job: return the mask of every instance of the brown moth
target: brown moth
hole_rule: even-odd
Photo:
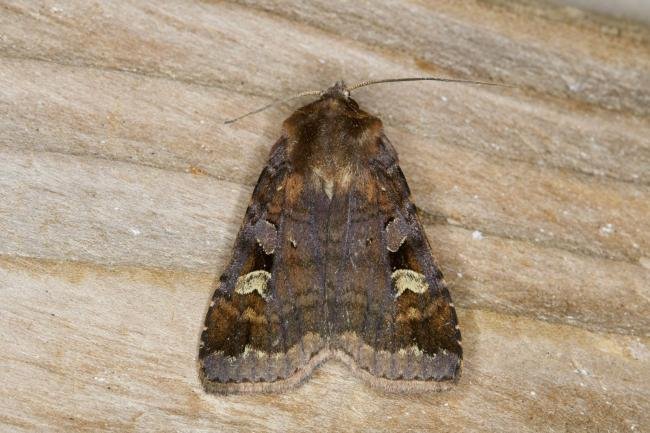
[[[371,385],[398,391],[445,389],[459,378],[462,358],[461,338],[454,306],[420,223],[394,149],[384,133],[381,120],[361,110],[342,81],[322,93],[319,99],[295,111],[284,123],[282,135],[272,148],[269,159],[259,178],[234,247],[232,260],[219,280],[206,317],[199,350],[200,375],[206,391],[220,393],[280,391],[299,384],[321,363],[333,357],[346,363],[352,372]]]

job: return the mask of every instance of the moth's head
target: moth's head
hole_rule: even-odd
[[[332,98],[348,100],[350,97],[350,92],[346,85],[343,81],[337,81],[336,83],[324,91],[320,93],[321,99],[327,99]]]
[[[330,116],[342,115],[351,116],[356,116],[360,112],[359,105],[350,96],[350,88],[348,88],[344,81],[337,81],[334,85],[318,93],[320,98],[305,107],[311,107],[313,111]]]

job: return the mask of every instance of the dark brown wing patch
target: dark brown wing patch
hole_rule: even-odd
[[[284,157],[285,145],[282,139],[275,147],[269,164],[262,173],[235,244],[233,259],[218,283],[207,314],[199,352],[200,373],[205,387],[210,392],[225,393],[278,391],[297,384],[328,356],[328,352],[319,353],[325,344],[320,332],[321,322],[317,315],[319,300],[312,291],[315,282],[320,280],[320,274],[315,268],[313,245],[292,243],[288,239],[297,239],[309,223],[309,215],[303,205],[302,180],[289,172]],[[295,202],[287,207],[288,200]],[[284,269],[294,269],[288,274]]]
[[[368,303],[376,306],[367,311],[375,320],[370,329],[351,326],[341,334],[338,344],[344,361],[348,362],[359,375],[371,383],[395,390],[435,390],[445,388],[459,377],[462,352],[456,314],[442,276],[431,255],[430,248],[409,197],[409,190],[387,138],[382,137],[379,152],[373,164],[369,182],[376,182],[374,187],[367,186],[356,194],[357,200],[376,197],[377,203],[365,206],[374,210],[361,212],[366,219],[365,225],[385,227],[378,235],[378,244],[385,247],[372,251],[382,251],[383,258],[370,260],[376,264],[373,273],[382,277],[373,281],[374,289],[366,294]],[[352,238],[349,244],[358,245],[362,239]],[[367,280],[373,277],[359,273],[357,278]],[[379,192],[379,196],[366,193],[370,189]],[[347,272],[355,273],[348,267]]]

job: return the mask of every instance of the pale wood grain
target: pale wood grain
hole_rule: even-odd
[[[650,172],[650,30],[639,25],[526,1],[296,2],[291,4],[272,1],[147,3],[136,0],[116,2],[0,2],[0,336],[0,431],[576,431],[641,431],[650,425]],[[452,392],[421,396],[391,395],[368,389],[337,363],[328,364],[300,389],[280,395],[223,398],[203,394],[195,371],[198,338],[214,277],[224,268],[254,184],[283,120],[299,103],[281,105],[227,127],[222,122],[278,98],[311,88],[322,88],[341,78],[348,80],[434,74],[518,83],[517,90],[423,83],[369,87],[354,95],[363,107],[381,117],[398,152],[433,247],[459,309],[466,354],[462,381]]]
[[[330,2],[326,0],[299,3],[288,8],[281,0],[239,0],[235,2],[277,15],[313,25],[318,28],[374,46],[408,53],[422,63],[430,63],[433,70],[443,68],[471,76],[479,75],[495,77],[530,88],[545,94],[569,95],[575,100],[619,110],[631,110],[640,114],[648,114],[650,105],[650,77],[646,72],[649,66],[648,47],[641,44],[620,44],[616,38],[607,40],[592,30],[602,30],[586,20],[587,29],[575,25],[577,20],[561,8],[555,7],[546,12],[533,2],[519,2],[514,5],[503,2],[474,2],[468,7],[467,2],[440,1],[435,3],[419,0],[404,4],[397,0],[375,3],[369,8],[353,2]],[[520,19],[528,14],[545,16],[551,23],[540,23],[535,18],[526,20]],[[647,43],[647,33],[643,32],[643,40]]]

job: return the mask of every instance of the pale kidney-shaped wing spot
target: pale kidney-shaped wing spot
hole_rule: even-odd
[[[266,292],[271,275],[269,272],[262,270],[257,270],[243,275],[238,278],[235,288],[235,292],[242,295],[251,293],[257,291],[259,295],[264,298],[268,297]]]
[[[395,298],[399,297],[405,290],[409,290],[415,293],[420,294],[424,293],[428,288],[428,284],[424,275],[412,270],[404,269],[398,269],[392,273],[391,277],[396,293]]]

